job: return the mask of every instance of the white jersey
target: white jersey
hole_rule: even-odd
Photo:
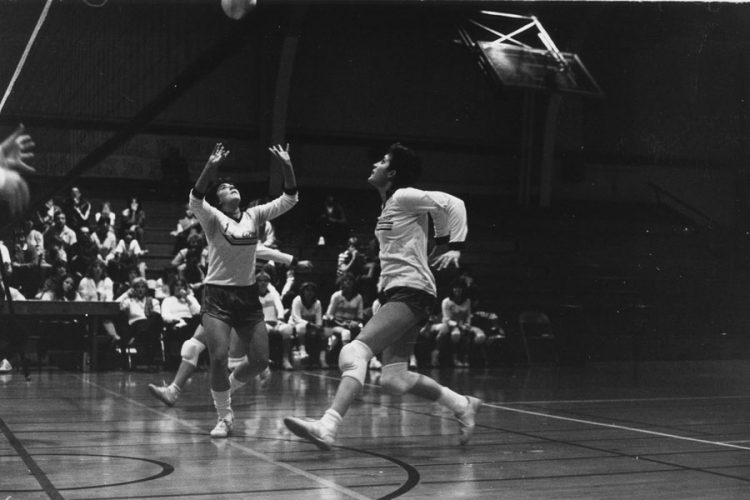
[[[429,267],[427,252],[428,244],[428,214],[433,218],[435,239],[439,243],[448,242],[451,249],[462,249],[468,231],[466,213],[464,202],[458,198],[439,191],[425,191],[413,188],[402,188],[396,190],[385,202],[375,230],[375,234],[380,245],[381,272],[378,288],[382,290],[403,286],[422,290],[435,296],[437,295],[434,277]]]
[[[241,213],[239,220],[235,220],[209,204],[205,200],[197,198],[191,190],[189,206],[199,221],[208,241],[208,267],[205,284],[232,286],[249,286],[255,282],[255,257],[259,231],[266,221],[277,217],[291,209],[298,201],[297,194],[284,194],[268,203],[251,207]]]

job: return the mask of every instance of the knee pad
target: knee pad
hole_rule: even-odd
[[[419,375],[408,370],[408,365],[405,361],[386,365],[381,368],[381,376],[380,381],[381,387],[389,393],[395,395],[402,395],[409,391],[418,381]]]
[[[183,343],[181,350],[181,356],[184,361],[194,366],[197,366],[199,357],[202,351],[206,349],[206,346],[202,343],[194,338],[190,338]]]
[[[477,327],[471,327],[471,331],[473,334],[473,340],[475,344],[482,344],[484,343],[486,339],[486,335],[484,331]]]
[[[343,328],[341,328],[340,331],[341,339],[343,343],[349,343],[352,337],[351,330]]]
[[[244,361],[248,361],[248,359],[246,355],[238,358],[236,357],[229,357],[228,360],[228,368],[231,372],[232,371],[240,364]]]
[[[339,367],[342,373],[342,377],[347,376],[351,377],[360,382],[360,384],[364,385],[367,369],[369,361],[373,354],[370,348],[363,342],[356,340],[345,345],[341,350],[339,357]]]

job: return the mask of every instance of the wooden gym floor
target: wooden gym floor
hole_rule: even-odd
[[[629,499],[750,498],[750,361],[706,361],[702,362],[595,364],[583,367],[541,367],[483,371],[457,370],[433,371],[431,375],[463,392],[471,392],[487,401],[480,412],[474,440],[466,447],[457,446],[457,427],[450,414],[436,405],[407,396],[399,398],[386,395],[375,385],[377,374],[348,414],[333,452],[325,453],[287,433],[280,419],[287,415],[319,416],[334,393],[338,377],[335,371],[274,372],[266,389],[252,383],[235,396],[236,433],[230,439],[212,440],[207,435],[215,419],[208,392],[206,372],[197,372],[173,409],[151,398],[146,386],[172,375],[135,372],[72,373],[54,370],[33,373],[29,382],[18,372],[0,376],[0,499],[184,498],[195,499],[265,498],[278,499],[418,498],[521,499]]]

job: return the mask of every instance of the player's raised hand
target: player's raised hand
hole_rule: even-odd
[[[289,142],[284,146],[280,145],[276,145],[269,147],[269,150],[276,159],[284,164],[291,166],[290,147]]]
[[[22,173],[30,173],[35,172],[35,169],[26,163],[35,157],[33,151],[35,144],[30,136],[25,131],[24,125],[20,124],[15,131],[0,144],[0,165],[4,166]]]

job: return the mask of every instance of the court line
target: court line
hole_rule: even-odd
[[[507,411],[548,418],[627,431],[710,445],[750,451],[750,446],[741,446],[730,442],[714,441],[694,438],[633,427],[574,418],[533,411],[485,402],[485,406]],[[736,399],[745,399],[749,396],[718,396],[714,397],[679,397],[615,399],[589,400],[573,400],[569,403],[582,402],[592,403],[597,402],[645,402],[687,400]],[[562,401],[510,402],[504,404],[536,404],[567,403],[569,402]],[[303,372],[303,373],[321,378],[333,379],[337,377],[319,375],[312,372]],[[375,384],[364,384],[371,387],[380,387]]]
[[[621,430],[667,438],[729,448],[750,451],[750,446],[742,446],[726,442],[707,440],[643,429],[615,424],[610,424],[589,420],[567,417],[551,414],[489,403],[485,403],[484,406],[506,411],[514,412],[522,414],[582,424]]]
[[[663,397],[641,398],[625,398],[603,399],[588,399],[566,400],[549,400],[527,401],[504,401],[503,404],[508,405],[520,405],[559,404],[574,404],[578,403],[585,404],[631,402],[655,402],[692,401],[707,400],[750,399],[749,395],[736,395],[734,396],[710,396],[688,397]]]
[[[64,498],[54,486],[42,469],[35,461],[10,429],[0,417],[0,430],[5,436],[8,441],[16,451],[28,468],[30,473],[32,474],[49,498],[62,500]]]
[[[349,497],[361,500],[371,500],[370,498],[333,482],[288,464],[277,461],[267,455],[257,451],[251,448],[240,444],[227,438],[224,442],[231,446],[265,462],[306,478],[321,485],[334,490]],[[204,429],[187,421],[151,407],[94,382],[85,377],[74,375],[70,375],[89,385],[126,401],[131,404],[142,408],[150,412],[173,421],[186,428],[203,433]]]

